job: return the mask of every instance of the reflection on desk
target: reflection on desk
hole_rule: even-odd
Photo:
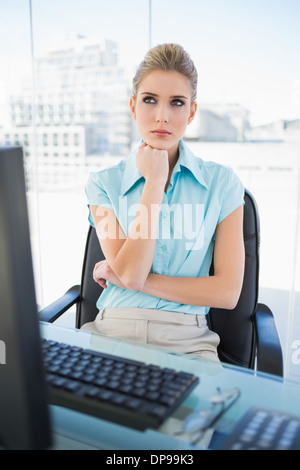
[[[300,384],[283,381],[277,377],[266,374],[258,374],[250,370],[231,366],[210,361],[194,356],[175,353],[164,349],[82,331],[41,323],[41,335],[45,338],[111,354],[161,366],[192,373],[198,376],[200,380],[199,384],[172,415],[156,430],[137,431],[132,429],[63,408],[51,406],[52,423],[55,444],[54,448],[60,448],[137,450],[141,449],[180,450],[212,448],[220,448],[224,440],[247,410],[254,406],[266,407],[286,411],[300,417],[299,395],[300,389]],[[230,389],[238,386],[241,393],[240,397],[217,422],[214,428],[205,433],[196,445],[192,445],[191,436],[181,432],[184,421],[192,412],[208,408],[211,404],[210,397],[215,394],[217,389]]]

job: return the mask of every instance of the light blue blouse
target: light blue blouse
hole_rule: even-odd
[[[232,169],[213,162],[206,162],[194,155],[182,140],[179,143],[179,158],[174,168],[168,188],[164,195],[160,212],[156,246],[151,272],[167,276],[188,277],[208,277],[212,258],[216,226],[226,217],[244,202],[244,187]],[[136,215],[144,184],[144,178],[136,167],[136,149],[130,156],[112,167],[91,173],[87,182],[86,191],[88,205],[95,205],[113,209],[121,227],[126,236]],[[123,289],[108,282],[108,288],[103,291],[97,302],[97,308],[135,307],[159,309],[190,314],[206,314],[209,310],[209,306],[192,306],[169,301],[137,291]],[[91,214],[89,212],[89,222],[94,226]]]

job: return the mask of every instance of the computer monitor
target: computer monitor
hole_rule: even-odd
[[[0,148],[0,448],[11,449],[47,449],[51,444],[51,435],[49,413],[46,395],[47,391],[43,373],[43,366],[33,272],[28,215],[27,209],[23,154],[21,146]]]

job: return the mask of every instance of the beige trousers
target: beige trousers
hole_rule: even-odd
[[[220,340],[219,336],[208,328],[205,315],[194,315],[160,310],[139,308],[105,308],[100,310],[95,320],[92,322],[84,324],[80,329],[110,336],[118,337],[142,343],[166,348],[173,351],[196,355],[208,359],[218,361],[217,348]]]

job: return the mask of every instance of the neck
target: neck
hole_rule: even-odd
[[[169,169],[169,173],[167,182],[165,187],[165,191],[166,191],[170,181],[173,170],[177,162],[179,155],[179,146],[177,145],[176,149],[171,149],[168,151]]]
[[[178,159],[179,155],[179,145],[178,143],[174,149],[174,147],[168,150],[168,153],[169,167],[171,171],[171,173]]]

